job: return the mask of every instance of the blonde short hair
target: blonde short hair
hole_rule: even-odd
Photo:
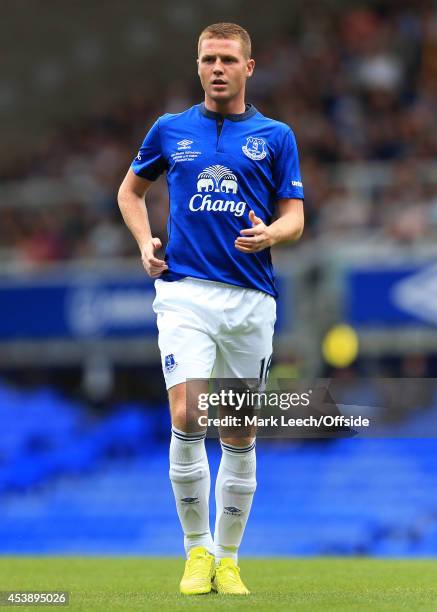
[[[198,54],[200,54],[200,48],[201,42],[205,39],[217,38],[220,39],[233,39],[240,40],[242,49],[244,55],[248,60],[251,56],[251,40],[247,31],[239,25],[232,23],[216,23],[205,28],[200,34],[198,44]]]

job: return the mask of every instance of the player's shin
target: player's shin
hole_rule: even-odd
[[[232,558],[237,564],[238,560],[238,550],[249,515],[256,487],[256,465],[255,442],[245,447],[238,447],[222,443],[222,457],[218,473],[215,490],[216,498],[216,519],[214,539],[216,560],[223,558]]]
[[[210,553],[215,554],[209,524],[209,509],[210,475],[209,466],[205,446],[205,432],[192,434],[183,432],[173,427],[170,448],[170,477],[175,497],[178,514],[184,534],[184,542],[186,553],[193,548],[201,546],[207,549]]]

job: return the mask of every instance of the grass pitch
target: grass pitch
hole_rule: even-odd
[[[383,560],[342,558],[286,559],[241,559],[242,577],[252,593],[249,597],[229,597],[213,594],[194,597],[185,597],[178,594],[178,587],[183,568],[183,559],[144,558],[18,557],[0,557],[0,590],[68,590],[70,594],[70,605],[59,609],[89,612],[136,611],[233,610],[260,610],[272,612],[279,610],[319,611],[350,610],[370,611],[388,610],[437,611],[437,560]],[[36,610],[35,606],[19,606],[19,610]],[[49,606],[37,606],[45,609]]]

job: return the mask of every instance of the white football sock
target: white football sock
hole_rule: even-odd
[[[216,520],[214,538],[216,560],[223,558],[231,558],[238,562],[238,548],[241,542],[250,511],[256,487],[256,464],[255,441],[250,446],[244,447],[231,446],[222,442],[222,456],[217,478],[215,490],[216,502]]]
[[[209,515],[210,471],[205,446],[205,438],[206,432],[200,433],[185,433],[173,427],[170,448],[170,469],[169,473],[176,502],[177,510],[184,534],[184,545],[187,556],[190,549],[199,546],[205,547],[210,553],[214,555],[214,547],[210,530]]]

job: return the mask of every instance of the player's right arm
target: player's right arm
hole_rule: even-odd
[[[147,210],[145,203],[145,194],[153,182],[136,175],[130,167],[119,189],[118,196],[118,202],[121,213],[126,224],[137,242],[140,250],[142,262],[145,269],[149,276],[153,278],[159,277],[162,273],[168,269],[166,262],[160,259],[155,256],[155,250],[159,249],[162,245],[160,239],[152,236]]]

